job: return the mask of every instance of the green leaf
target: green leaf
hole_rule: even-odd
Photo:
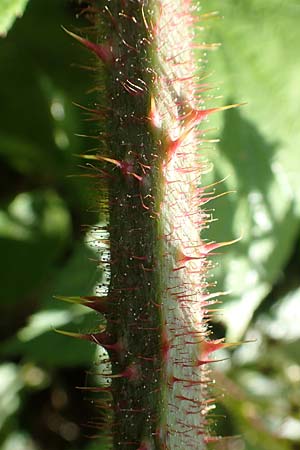
[[[300,330],[299,326],[300,320],[300,312],[299,308],[300,300],[300,288],[293,290],[291,290],[277,302],[271,309],[271,317],[265,314],[257,320],[260,329],[273,340],[279,340],[283,343],[288,342],[296,342],[300,340]]]
[[[1,268],[2,281],[0,287],[1,306],[7,308],[13,306],[14,302],[19,301],[20,307],[24,299],[49,275],[49,271],[68,243],[71,231],[70,216],[61,198],[54,192],[50,190],[37,190],[17,195],[7,207],[0,211],[0,251],[3,261]]]
[[[70,305],[52,298],[54,294],[73,295],[77,293],[81,294],[90,295],[94,293],[93,289],[101,275],[98,271],[95,262],[90,260],[96,258],[96,253],[82,243],[76,246],[73,253],[62,269],[58,270],[48,288],[42,301],[42,308],[28,318],[27,324],[17,332],[17,336],[2,344],[1,355],[21,355],[28,360],[40,364],[62,367],[89,365],[94,358],[95,346],[90,343],[72,339],[55,333],[54,328],[66,329],[78,332],[88,332],[95,331],[102,321],[87,308],[80,305]]]
[[[95,358],[96,345],[77,339],[76,341],[72,338],[56,333],[54,328],[59,328],[71,330],[75,332],[91,332],[96,330],[96,318],[94,313],[90,313],[87,309],[77,306],[69,309],[52,309],[40,311],[32,315],[28,320],[28,324],[17,333],[17,336],[2,344],[1,352],[3,356],[22,356],[23,360],[48,367],[72,367],[86,365],[88,367]]]
[[[1,412],[0,419],[0,430],[5,422],[7,418],[15,412],[18,408],[20,403],[19,392],[23,386],[23,382],[20,375],[17,365],[10,363],[7,363],[0,365],[0,408]]]
[[[242,111],[234,110],[225,114],[225,121],[219,149],[214,153],[214,179],[220,180],[230,174],[223,187],[225,191],[236,191],[236,194],[229,195],[214,202],[214,207],[219,220],[212,228],[211,235],[217,241],[229,240],[241,236],[241,240],[226,251],[226,256],[222,255],[219,267],[215,272],[219,283],[225,291],[232,291],[224,301],[225,305],[223,319],[226,323],[229,339],[238,340],[244,333],[256,309],[271,289],[292,251],[299,227],[299,218],[295,208],[295,199],[288,188],[282,184],[277,172],[272,169],[272,163],[277,146],[265,140],[256,126],[245,118]]]
[[[44,333],[33,339],[18,346],[18,353],[21,353],[23,357],[30,361],[38,362],[40,364],[47,367],[73,367],[85,365],[87,367],[91,365],[95,357],[96,345],[89,342],[78,340],[74,341],[74,339],[59,335],[53,331]],[[16,354],[16,352],[12,352],[12,354]]]
[[[31,437],[27,432],[21,431],[17,430],[19,431],[14,431],[9,434],[5,440],[2,445],[1,450],[38,450],[39,447],[36,444]]]
[[[208,71],[215,73],[210,78],[210,83],[223,81],[220,90],[225,100],[221,103],[227,104],[246,101],[248,105],[212,118],[209,125],[219,127],[217,134],[222,140],[216,152],[208,155],[215,165],[213,181],[229,176],[225,183],[224,190],[234,190],[238,193],[217,200],[213,206],[219,221],[211,230],[209,238],[218,241],[224,241],[241,236],[241,242],[228,249],[216,273],[219,286],[232,292],[224,302],[224,319],[229,339],[240,339],[245,332],[256,309],[270,291],[291,255],[300,225],[300,179],[299,175],[300,153],[296,149],[300,147],[300,136],[296,118],[300,113],[300,103],[294,100],[300,80],[300,60],[298,52],[300,37],[299,21],[300,13],[297,1],[261,0],[230,0],[221,4],[214,0],[209,5],[210,10],[217,7],[224,19],[213,19],[207,37],[208,42],[221,42],[222,46],[218,51],[210,53]],[[213,103],[220,105],[220,100]]]
[[[25,176],[40,175],[41,172],[45,173],[49,172],[49,166],[53,165],[53,159],[48,152],[43,152],[35,143],[28,140],[11,135],[5,135],[4,133],[0,133],[0,140],[1,144],[0,151],[0,156],[5,162],[9,166],[17,172]]]
[[[28,0],[0,0],[0,36],[6,36],[7,33],[12,26],[17,17],[21,17],[25,10]]]

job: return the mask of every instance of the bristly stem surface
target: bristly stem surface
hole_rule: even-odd
[[[195,60],[195,50],[208,48],[206,44],[196,45],[193,31],[197,12],[189,0],[128,0],[112,1],[90,0],[86,13],[92,20],[94,27],[89,40],[70,33],[97,56],[99,72],[97,82],[101,106],[89,111],[98,120],[100,145],[98,153],[85,155],[93,164],[106,192],[105,206],[108,223],[103,240],[103,264],[110,269],[105,285],[99,288],[99,297],[86,298],[84,303],[105,315],[107,322],[106,329],[84,337],[103,346],[109,354],[111,367],[110,384],[101,388],[105,397],[101,407],[111,409],[111,420],[102,427],[111,440],[114,449],[131,450],[163,450],[205,449],[208,439],[207,412],[214,407],[208,395],[210,354],[224,345],[221,341],[209,341],[207,323],[210,313],[209,309],[220,293],[211,293],[207,275],[210,265],[207,255],[227,243],[208,243],[201,240],[201,230],[209,225],[212,218],[204,206],[213,196],[214,189],[202,187],[201,176],[210,169],[201,154],[204,137],[203,121],[219,108],[204,109],[201,94],[207,87],[199,81]]]

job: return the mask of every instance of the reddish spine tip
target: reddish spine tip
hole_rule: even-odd
[[[98,58],[104,63],[106,64],[110,64],[112,63],[114,58],[113,57],[110,47],[108,45],[104,45],[96,44],[90,41],[79,36],[63,27],[62,27],[64,31],[83,45],[88,49],[95,53]]]
[[[79,298],[81,299],[80,304],[81,304],[100,313],[104,315],[108,313],[108,305],[109,299],[108,297],[88,296],[84,296]]]

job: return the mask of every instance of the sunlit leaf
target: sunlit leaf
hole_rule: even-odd
[[[7,418],[16,411],[19,406],[20,402],[19,392],[23,386],[22,378],[21,377],[17,365],[10,363],[6,363],[1,365],[0,366],[0,412],[1,410],[0,419],[0,429],[1,429]]]
[[[225,300],[223,319],[227,326],[227,332],[230,339],[239,339],[245,332],[254,312],[271,289],[291,254],[299,228],[300,180],[299,174],[300,152],[294,150],[300,146],[300,133],[295,119],[300,113],[300,104],[295,95],[295,87],[300,80],[299,74],[300,60],[297,50],[300,39],[300,30],[297,25],[300,15],[298,3],[293,1],[263,1],[253,0],[249,2],[238,0],[221,3],[217,1],[210,2],[209,9],[220,9],[226,19],[213,19],[208,30],[208,40],[224,44],[218,51],[210,53],[208,70],[213,70],[214,74],[210,78],[210,82],[221,81],[220,91],[224,100],[213,100],[216,104],[246,101],[248,105],[236,110],[228,111],[221,116],[212,119],[210,125],[219,127],[218,134],[221,139],[217,151],[209,154],[215,165],[213,179],[220,179],[229,176],[224,185],[224,190],[235,190],[237,193],[214,202],[215,214],[219,221],[211,230],[210,235],[213,239],[221,241],[241,236],[241,241],[226,252],[227,256],[223,258],[217,276],[220,285],[233,293]]]
[[[265,334],[275,340],[288,341],[295,341],[300,339],[300,331],[299,327],[300,319],[300,288],[292,290],[278,301],[273,307],[271,311],[271,316],[263,315],[258,321],[259,328],[264,330]]]
[[[28,0],[0,0],[0,36],[5,36],[9,30],[12,26],[17,17],[21,17],[25,10]]]
[[[4,442],[2,446],[2,450],[38,450],[38,447],[34,442],[28,433],[24,432],[16,431],[17,432],[12,432]]]

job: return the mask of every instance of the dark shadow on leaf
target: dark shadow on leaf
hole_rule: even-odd
[[[226,111],[224,115],[225,119],[223,131],[220,146],[221,150],[236,169],[236,174],[239,184],[239,196],[243,195],[247,196],[250,191],[257,190],[261,192],[264,197],[268,189],[268,185],[275,176],[271,169],[272,160],[278,144],[268,142],[256,127],[249,121],[243,117],[241,108],[235,109]],[[226,103],[231,104],[235,102],[230,99]]]

